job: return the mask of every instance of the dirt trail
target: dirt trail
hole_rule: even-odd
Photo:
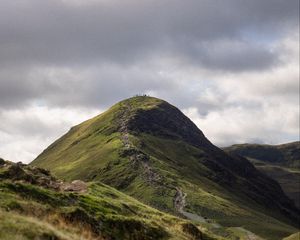
[[[176,192],[176,193],[174,197],[174,207],[176,210],[178,212],[184,216],[188,219],[202,223],[205,223],[206,221],[203,217],[197,214],[191,213],[184,210],[184,208],[186,205],[186,200],[187,194],[183,192],[180,188],[176,187],[175,186]]]
[[[125,149],[130,150],[130,159],[133,163],[138,164],[142,167],[143,171],[145,177],[148,182],[153,183],[161,182],[164,178],[156,172],[151,166],[149,161],[149,157],[140,151],[135,148],[134,144],[130,141],[129,134],[128,124],[129,116],[131,111],[131,107],[128,102],[124,107],[124,109],[119,120],[121,137],[122,142]],[[176,190],[176,193],[174,197],[174,207],[176,211],[183,215],[187,218],[195,221],[202,222],[207,222],[204,218],[196,214],[190,213],[183,210],[186,204],[186,198],[187,194],[182,191],[179,187],[175,186],[168,186],[171,188]]]
[[[153,169],[150,165],[148,156],[135,148],[134,144],[130,141],[129,134],[128,124],[130,112],[131,112],[131,104],[127,103],[121,115],[120,120],[120,128],[119,130],[121,134],[121,138],[124,148],[128,150],[132,150],[129,157],[132,162],[136,164],[138,164],[142,166],[144,175],[146,176],[146,180],[149,182],[153,183],[158,181],[162,179],[162,177],[156,172]]]
[[[129,159],[135,164],[137,164],[142,167],[144,176],[149,183],[155,183],[163,181],[163,177],[154,170],[150,164],[148,156],[135,148],[134,144],[130,141],[128,125],[129,117],[130,117],[131,107],[128,102],[124,107],[124,109],[120,117],[119,122],[120,127],[119,130],[121,134],[121,138],[124,148],[130,152]],[[196,214],[190,213],[183,210],[186,204],[186,198],[187,194],[182,191],[179,187],[175,186],[168,186],[171,188],[176,190],[176,193],[174,197],[174,206],[175,210],[187,218],[194,221],[202,222],[202,223],[207,221],[204,218]]]
[[[120,127],[121,139],[125,148],[130,148],[131,146],[131,144],[129,140],[129,133],[127,124],[130,110],[131,110],[131,107],[128,103],[123,111],[120,118]]]
[[[174,206],[176,210],[180,213],[181,213],[185,212],[183,210],[186,204],[185,197],[186,199],[186,193],[183,193],[181,189],[177,187],[176,188],[176,193],[174,199]]]
[[[129,156],[131,161],[138,164],[142,166],[143,172],[148,182],[153,183],[160,181],[161,182],[163,178],[155,171],[153,169],[150,165],[149,161],[149,157],[143,153],[137,150],[130,140],[129,135],[128,123],[131,110],[131,106],[128,102],[125,106],[123,111],[119,120],[120,127],[119,130],[121,134],[121,140],[125,149],[128,150],[132,150]],[[186,217],[187,219],[201,223],[207,223],[207,220],[201,216],[197,214],[191,213],[184,210],[186,204],[186,200],[187,194],[182,191],[179,187],[175,186],[168,186],[176,191],[174,198],[174,207],[176,211]],[[262,240],[251,232],[245,229],[237,227],[242,230],[246,233],[247,240]],[[216,223],[211,223],[216,228],[222,227]]]
[[[235,227],[233,228],[245,234],[244,236],[245,240],[264,240],[250,231],[242,227]]]

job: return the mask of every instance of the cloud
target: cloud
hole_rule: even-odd
[[[70,127],[78,124],[83,121],[96,115],[104,110],[97,109],[79,109],[81,108],[71,109],[51,108],[44,106],[33,106],[20,110],[4,110],[0,111],[0,116],[1,120],[0,125],[0,156],[9,160],[29,162],[35,158],[45,147],[49,145],[57,138],[64,134]]]
[[[47,0],[42,2],[38,0],[19,0],[17,1],[1,1],[0,6],[0,142],[0,155],[14,160],[29,160],[74,124],[102,111],[119,100],[141,93],[147,93],[164,99],[184,110],[215,143],[224,145],[235,142],[254,141],[276,143],[297,139],[299,128],[297,122],[298,112],[299,86],[299,20],[297,0],[248,1],[230,0],[226,1],[194,0],[182,1],[178,0],[150,1],[127,0],[123,1],[107,0]]]
[[[89,4],[79,6],[72,1],[61,1],[57,0],[41,2],[37,0],[25,0],[27,1],[2,2],[0,19],[1,39],[1,64],[50,64],[57,65],[90,64],[95,62],[108,61],[117,62],[123,64],[137,62],[144,58],[150,57],[159,53],[167,55],[175,51],[194,59],[193,51],[199,51],[199,47],[205,51],[205,46],[201,47],[203,42],[219,39],[231,39],[240,40],[244,38],[245,32],[250,32],[258,36],[257,38],[266,38],[266,31],[270,38],[282,33],[279,29],[297,23],[297,0],[285,2],[277,0],[265,4],[258,0],[245,3],[235,0],[226,1],[226,3],[218,2],[191,0],[183,2],[178,0],[156,1],[158,0],[144,1],[131,0],[125,1],[93,1]],[[255,48],[252,43],[248,41],[249,48]],[[262,47],[262,53],[267,53],[268,49]],[[214,60],[206,65],[214,67]],[[252,55],[261,53],[257,50]],[[250,59],[257,60],[253,55]],[[271,60],[265,56],[266,61]]]
[[[243,108],[242,106],[230,107],[226,108],[226,110],[218,111],[212,111],[204,117],[199,115],[197,108],[193,108],[185,109],[184,112],[191,118],[192,118],[199,128],[203,129],[205,134],[211,141],[219,146],[228,146],[232,144],[243,143],[261,143],[276,144],[291,141],[291,139],[297,140],[299,137],[299,111],[297,106],[291,106],[287,108],[287,106],[283,104],[280,105],[267,103],[259,108]]]
[[[294,44],[300,40],[298,34],[291,34],[278,43],[278,48],[280,48],[282,63],[274,69],[267,71],[250,72],[235,74],[230,73],[221,75],[215,75],[214,84],[215,88],[207,88],[206,93],[199,98],[200,102],[192,107],[184,109],[185,113],[196,122],[200,129],[202,129],[209,139],[220,146],[224,146],[236,143],[249,142],[276,144],[291,141],[299,140],[299,134],[300,130],[299,123],[300,116],[299,103],[299,44]],[[202,102],[211,103],[208,111],[202,114]]]
[[[222,39],[217,41],[213,42],[212,41],[203,43],[197,48],[192,50],[197,53],[194,60],[199,60],[204,67],[210,68],[216,70],[224,70],[236,72],[243,71],[255,70],[256,71],[260,70],[264,70],[277,65],[279,60],[277,54],[273,51],[265,46],[251,43],[239,40],[240,41],[235,41],[226,39]]]

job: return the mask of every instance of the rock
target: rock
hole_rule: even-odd
[[[201,240],[203,239],[203,235],[201,231],[194,225],[191,223],[184,223],[183,225],[182,223],[182,228],[183,232],[184,232],[192,236],[194,240]]]
[[[67,183],[62,186],[62,190],[64,191],[79,192],[86,192],[87,190],[87,184],[84,182],[80,180],[75,180],[70,183]]]
[[[18,164],[11,164],[13,165],[9,166],[7,173],[10,178],[18,180],[23,180],[27,179],[27,175],[25,171],[23,170],[22,166],[21,166]]]

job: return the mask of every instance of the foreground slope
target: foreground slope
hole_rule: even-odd
[[[47,170],[18,163],[14,163],[0,159],[0,240],[7,240],[17,239],[22,240],[97,240],[165,240],[244,240],[248,239],[263,240],[257,236],[243,228],[227,228],[221,227],[215,228],[214,224],[204,223],[194,223],[156,210],[100,182],[87,182],[80,181],[64,182],[53,177]]]
[[[214,222],[217,229],[220,225],[233,227],[242,227],[268,239],[280,239],[295,232],[299,214],[292,201],[287,198],[277,183],[260,172],[247,160],[241,157],[232,157],[210,143],[195,125],[175,107],[160,99],[148,97],[135,97],[118,103],[104,113],[77,126],[73,127],[70,131],[47,148],[32,164],[49,169],[57,176],[70,180],[75,179],[81,179],[86,181],[100,180],[150,205],[165,211],[183,216],[198,222]],[[264,224],[257,225],[258,220]]]
[[[295,203],[298,208],[300,208],[300,141],[278,145],[270,145],[248,144],[239,144],[223,149],[231,154],[238,155],[248,158],[255,166],[255,167],[280,183],[281,186],[284,191]]]
[[[0,160],[0,239],[5,240],[17,239],[70,240],[84,239],[88,240],[105,239],[128,239],[132,240],[163,239],[199,239],[223,239],[221,238],[212,238],[202,232],[192,223],[158,211],[141,203],[134,199],[125,195],[110,187],[99,182],[87,183],[80,181],[69,183],[60,181],[51,176],[49,172],[43,169],[27,166],[19,163],[15,164],[7,161]]]

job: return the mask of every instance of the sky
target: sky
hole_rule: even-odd
[[[118,101],[139,94],[146,94],[164,99],[177,107],[190,117],[211,141],[218,146],[226,146],[237,143],[254,143],[277,144],[299,140],[299,0],[146,0],[13,0],[0,0],[0,157],[13,161],[30,162],[44,149],[73,126],[102,112]]]

